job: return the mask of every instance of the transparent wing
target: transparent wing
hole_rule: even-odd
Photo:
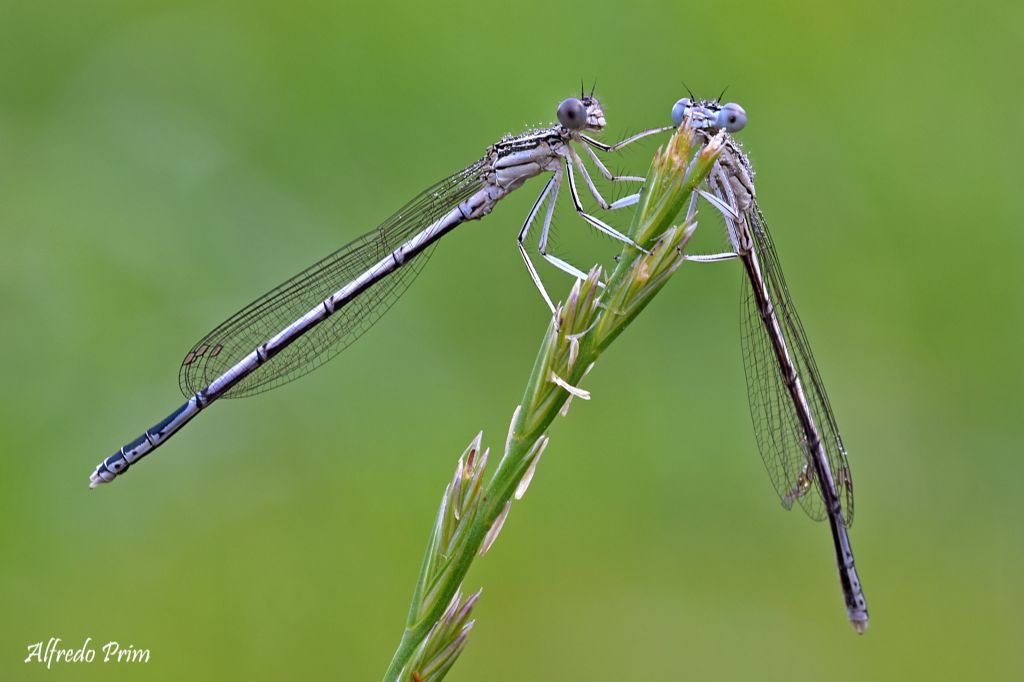
[[[361,236],[279,285],[240,310],[202,338],[183,359],[179,374],[179,385],[184,395],[189,396],[204,388],[244,357],[336,291],[392,252],[414,235],[445,215],[480,188],[484,165],[482,160],[426,189],[375,229]],[[433,249],[432,245],[295,341],[228,391],[224,397],[246,397],[280,386],[317,368],[341,352],[374,324],[392,306],[420,272]]]
[[[773,484],[787,509],[797,500],[811,518],[822,521],[827,515],[820,487],[814,482],[814,470],[796,408],[786,387],[767,331],[759,313],[756,297],[747,285],[743,294],[742,329],[744,365],[747,380],[749,402],[758,446]],[[764,216],[755,202],[746,214],[767,288],[791,357],[801,381],[824,447],[842,507],[845,526],[852,526],[854,509],[853,483],[845,449],[821,378],[803,327],[792,301]]]

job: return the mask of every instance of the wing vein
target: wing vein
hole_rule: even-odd
[[[199,340],[185,356],[179,374],[180,388],[187,397],[204,388],[246,355],[399,247],[420,231],[445,215],[481,187],[484,164],[482,159],[423,191],[381,224],[280,284],[241,309]],[[423,268],[433,250],[431,246],[306,333],[228,391],[224,397],[247,397],[283,385],[315,369],[334,357],[361,336],[393,306]]]

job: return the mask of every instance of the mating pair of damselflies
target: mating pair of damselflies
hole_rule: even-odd
[[[729,134],[744,128],[747,116],[740,105],[708,100],[679,99],[672,111],[674,126],[649,129],[609,146],[586,134],[603,130],[606,122],[600,101],[582,93],[559,104],[556,125],[505,138],[488,148],[483,158],[425,190],[382,224],[253,301],[202,338],[184,357],[178,380],[188,402],[99,464],[89,479],[91,488],[111,481],[169,438],[206,407],[221,397],[243,397],[269,390],[315,369],[347,347],[386,312],[420,272],[437,240],[462,223],[484,217],[503,198],[535,176],[549,176],[518,234],[518,247],[531,278],[550,310],[556,310],[524,245],[531,227],[542,211],[538,252],[546,261],[572,276],[586,278],[583,270],[549,253],[547,246],[557,195],[566,181],[576,212],[598,231],[638,248],[629,238],[583,208],[576,173],[602,209],[613,210],[637,203],[637,192],[609,204],[596,187],[579,150],[612,182],[642,183],[643,177],[613,175],[596,152],[609,153],[688,121],[705,139],[722,132],[726,143],[700,194],[724,216],[731,252],[687,258],[701,263],[739,258],[750,284],[744,313],[743,348],[750,404],[759,448],[773,482],[787,509],[797,500],[813,519],[829,519],[848,616],[859,633],[867,627],[868,616],[846,530],[853,518],[852,478],[832,410],[801,324],[795,310],[754,192],[752,165]]]

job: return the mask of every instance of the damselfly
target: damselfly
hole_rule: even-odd
[[[344,246],[253,301],[202,338],[185,356],[179,372],[180,389],[189,399],[175,411],[99,464],[90,477],[90,488],[111,481],[164,442],[215,400],[224,397],[245,397],[280,386],[325,363],[358,338],[389,309],[421,270],[437,240],[461,224],[487,215],[499,201],[534,176],[551,174],[518,234],[518,246],[531,278],[552,312],[555,308],[523,244],[534,220],[547,203],[539,240],[539,253],[550,263],[575,277],[586,278],[586,273],[546,251],[555,203],[564,178],[568,180],[572,201],[581,218],[599,231],[629,244],[633,241],[583,209],[574,173],[579,172],[598,204],[609,211],[636,203],[636,193],[609,204],[600,194],[576,149],[579,145],[609,181],[643,182],[641,177],[613,175],[594,151],[611,152],[665,128],[644,131],[613,145],[605,145],[584,133],[601,131],[607,123],[599,100],[582,94],[562,101],[557,110],[558,124],[503,139],[488,148],[483,158],[428,188],[376,228]]]
[[[706,137],[724,130],[726,143],[707,180],[708,190],[699,193],[722,213],[733,252],[703,256],[687,256],[689,260],[708,262],[739,258],[750,286],[743,295],[742,332],[744,365],[756,440],[771,479],[787,510],[797,501],[814,520],[828,519],[832,532],[840,580],[850,621],[860,634],[868,627],[868,613],[847,531],[852,522],[854,506],[853,483],[845,448],[807,338],[793,303],[767,225],[756,199],[753,168],[737,142],[728,135],[744,128],[747,114],[739,104],[683,98],[672,109],[673,122],[678,126],[685,117]]]

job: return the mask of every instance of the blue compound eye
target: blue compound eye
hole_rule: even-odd
[[[691,105],[691,100],[688,98],[683,98],[676,102],[672,109],[672,118],[673,124],[677,127],[681,125],[683,119]]]
[[[563,101],[559,106],[557,112],[558,121],[566,128],[573,130],[580,130],[586,125],[587,119],[587,108],[581,100],[576,98],[570,98]]]
[[[717,114],[716,123],[716,127],[724,130],[729,133],[735,133],[744,128],[747,120],[745,111],[739,104],[733,103],[726,103]]]

